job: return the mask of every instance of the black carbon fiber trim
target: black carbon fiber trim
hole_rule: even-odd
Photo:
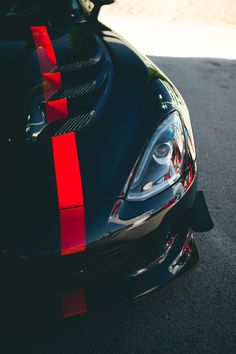
[[[72,72],[78,70],[84,69],[88,67],[90,67],[96,64],[100,61],[101,58],[89,58],[91,59],[80,61],[70,63],[55,67],[52,71],[53,72],[58,72],[65,73]]]
[[[53,135],[56,136],[73,132],[77,131],[89,124],[91,121],[95,116],[95,111],[94,111],[87,113],[79,115],[80,116],[70,118],[66,120],[66,123],[61,126]]]
[[[91,81],[93,82],[86,83],[73,87],[65,89],[64,89],[53,97],[53,99],[58,99],[67,98],[69,99],[77,97],[77,96],[81,96],[86,94],[91,93],[96,90],[97,86],[97,81]]]

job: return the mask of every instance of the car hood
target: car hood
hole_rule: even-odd
[[[76,150],[77,172],[68,176],[64,183],[73,195],[73,188],[81,189],[83,197],[79,202],[67,200],[66,208],[89,206],[122,196],[129,176],[153,128],[166,112],[157,98],[158,94],[153,87],[153,79],[166,80],[156,70],[155,75],[143,58],[132,50],[121,38],[102,25],[94,30],[87,23],[79,24],[47,26],[39,24],[25,24],[20,27],[12,21],[8,26],[8,31],[2,29],[0,40],[0,66],[3,70],[1,90],[1,98],[2,114],[5,118],[2,127],[2,138],[5,154],[2,181],[5,207],[5,226],[8,230],[13,214],[20,231],[24,230],[28,245],[32,233],[52,235],[59,232],[59,219],[60,202],[58,194],[58,179],[55,158],[55,142],[73,133],[73,145]],[[49,252],[55,250],[53,238],[48,237],[47,244],[41,247]],[[61,153],[66,164],[64,170],[68,169],[68,160],[65,156],[71,157],[71,151],[62,148]],[[70,176],[79,176],[78,184],[70,180]],[[40,248],[40,237],[37,245],[34,243],[34,248]]]

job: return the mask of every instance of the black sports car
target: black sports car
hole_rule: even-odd
[[[0,10],[1,125],[2,159],[1,170],[2,200],[0,245],[2,313],[14,320],[23,311],[24,317],[60,319],[137,299],[170,281],[197,262],[198,254],[193,237],[193,231],[207,231],[213,226],[202,193],[197,191],[197,170],[195,145],[188,110],[179,92],[167,77],[146,57],[134,50],[115,32],[98,22],[97,18],[101,5],[113,2],[108,0],[11,0],[1,1]]]

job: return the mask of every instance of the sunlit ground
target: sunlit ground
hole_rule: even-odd
[[[158,19],[141,19],[137,17],[109,13],[109,6],[100,14],[100,20],[107,25],[119,33],[135,46],[135,47],[147,55],[173,57],[190,57],[236,59],[236,27],[232,26],[185,23],[168,22],[158,21]]]

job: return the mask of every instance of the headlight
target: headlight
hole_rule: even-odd
[[[181,177],[184,172],[185,168],[186,147],[184,129],[178,112],[175,111],[168,116],[155,130],[141,159],[140,160],[132,178],[130,184],[126,198],[129,201],[143,201],[161,192],[171,186]]]

